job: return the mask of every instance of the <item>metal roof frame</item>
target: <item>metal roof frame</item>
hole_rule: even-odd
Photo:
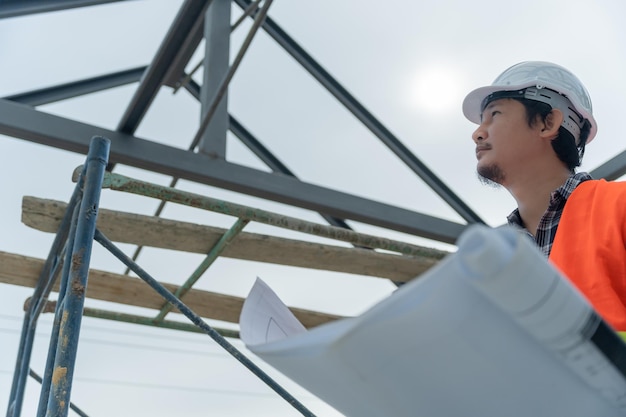
[[[224,110],[219,116],[233,134],[274,172],[270,173],[228,162],[223,155],[214,156],[201,141],[206,140],[205,130],[224,95],[237,65],[247,48],[245,41],[232,67],[225,67],[210,79],[204,78],[205,84],[212,84],[206,91],[184,71],[203,38],[213,34],[205,23],[211,5],[218,1],[229,6],[231,0],[185,0],[150,65],[148,65],[0,98],[0,133],[64,150],[87,154],[92,136],[104,136],[111,142],[108,170],[112,170],[116,164],[123,164],[171,176],[174,184],[180,178],[319,212],[329,224],[350,229],[344,219],[353,220],[446,243],[454,243],[467,225],[382,203],[302,181],[231,114]],[[262,28],[288,53],[463,219],[469,224],[484,221],[442,181],[388,129],[266,14],[272,0],[265,0],[262,8],[258,8],[260,1],[232,0],[245,11],[241,18],[249,17],[256,20],[246,41],[252,38],[257,28]],[[136,131],[162,86],[182,88],[202,103],[203,120],[188,150],[162,144],[135,136]],[[136,90],[115,130],[111,130],[42,112],[34,107],[137,82]],[[57,0],[47,1],[32,0],[28,1],[4,1],[0,6],[0,19],[110,3],[118,1]],[[626,150],[591,172],[593,176],[612,180],[626,174]],[[172,307],[164,307],[157,318],[161,321]],[[215,48],[221,53],[218,39],[206,49]],[[221,12],[215,11],[210,18],[219,20]],[[230,36],[222,29],[215,36]],[[208,56],[204,61],[205,67],[211,61]],[[199,145],[201,152],[194,151]]]
[[[187,0],[182,5],[179,12],[152,62],[143,71],[139,68],[10,96],[0,102],[0,133],[74,152],[87,153],[89,138],[98,135],[110,138],[112,142],[110,160],[112,164],[120,163],[288,204],[317,211],[338,220],[349,219],[453,244],[465,225],[316,186],[282,175],[271,174],[229,163],[222,159],[211,159],[202,154],[170,147],[132,136],[161,86],[176,84],[185,78],[184,68],[201,39],[204,15],[211,0]],[[380,122],[272,20],[267,16],[261,26],[404,162],[469,223],[481,221],[479,217],[413,154]],[[20,104],[38,105],[132,82],[141,72],[141,77],[135,93],[115,132],[57,116],[50,115]],[[241,124],[229,116],[230,127],[252,144],[251,135],[245,135]],[[265,161],[278,162],[267,150],[261,151],[260,142],[254,140],[257,152],[262,154]],[[236,0],[241,9],[250,9],[252,1]],[[55,10],[70,7],[68,2],[56,2]],[[21,14],[37,12],[24,7]],[[106,2],[88,2],[92,5]],[[249,15],[253,19],[258,11]],[[42,7],[39,12],[50,10]],[[13,10],[13,17],[20,11]]]
[[[120,133],[130,134],[134,133],[161,86],[179,87],[186,75],[184,69],[203,37],[204,14],[212,0],[185,0],[150,65],[5,97],[6,100],[37,106],[139,81],[136,91],[116,129]],[[263,29],[367,127],[468,223],[483,222],[480,218],[382,124],[275,22],[268,16],[261,25]],[[5,0],[0,6],[0,19],[120,2],[125,0]],[[0,133],[84,154],[87,148],[84,143],[79,144],[38,134],[25,125],[18,128],[10,124],[0,123]],[[256,148],[259,156],[273,169],[283,166],[277,172],[287,173],[284,164],[280,163],[248,133],[244,133],[243,126],[230,115],[230,129],[242,140],[246,138],[251,149]],[[626,174],[626,152],[623,152],[590,172],[594,177],[612,180]],[[441,237],[428,231],[432,229],[429,225],[413,227],[396,226],[390,228],[450,243],[458,236],[459,225],[443,221],[452,232],[444,232]],[[156,168],[159,163],[137,160],[121,148],[119,154],[124,163],[146,169]],[[308,208],[313,208],[307,204],[290,203],[284,198],[266,190],[258,189],[250,194]],[[208,178],[200,172],[186,174],[182,178],[218,186],[220,180]],[[232,0],[243,9],[249,11],[254,3],[250,0]],[[67,131],[73,131],[72,121],[59,118],[54,124],[66,124]],[[345,218],[371,223],[360,215],[352,216],[348,208]],[[419,215],[413,220],[420,224],[432,220],[429,216]],[[176,170],[163,167],[154,171],[174,175]],[[198,86],[192,83],[190,89],[198,99]],[[8,119],[17,109],[9,113],[0,114],[0,119]],[[245,192],[240,186],[229,189]],[[371,224],[382,226],[381,222],[375,221]],[[257,188],[251,183],[251,189]]]

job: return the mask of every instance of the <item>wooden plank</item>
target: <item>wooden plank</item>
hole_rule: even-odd
[[[390,279],[397,282],[405,282],[419,275],[434,265],[448,253],[429,248],[425,248],[422,256],[408,256],[385,253],[365,249],[344,247],[303,241],[253,233],[242,232],[223,252],[224,257],[256,261],[307,268],[349,273]],[[206,254],[223,234],[225,229],[137,214],[108,210],[101,208],[98,217],[98,228],[112,241],[167,249]],[[22,222],[29,226],[47,232],[56,232],[67,205],[62,202],[25,196],[22,205]]]
[[[89,274],[86,297],[94,299],[147,308],[158,310],[164,305],[164,299],[144,282],[140,279],[92,269]],[[206,318],[220,320],[237,324],[243,303],[243,298],[195,289],[191,289],[183,298],[183,302],[197,314]],[[44,262],[40,259],[4,252],[0,252],[0,283],[29,287],[35,288]],[[340,318],[339,316],[295,308],[290,308],[299,320],[307,327],[313,327]],[[178,287],[172,284],[162,283],[168,290],[174,293]],[[58,285],[53,289],[58,292]]]

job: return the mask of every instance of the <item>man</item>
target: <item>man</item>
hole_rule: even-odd
[[[626,331],[626,183],[594,180],[586,173],[575,173],[575,168],[580,165],[585,148],[596,136],[597,125],[592,113],[591,99],[584,86],[571,72],[560,66],[546,62],[522,62],[507,69],[490,86],[479,88],[469,93],[463,103],[463,112],[468,119],[479,125],[472,136],[476,146],[477,172],[485,181],[499,184],[508,190],[517,202],[518,208],[508,216],[509,224],[522,228],[532,236],[542,251],[587,298],[604,319],[619,331]]]

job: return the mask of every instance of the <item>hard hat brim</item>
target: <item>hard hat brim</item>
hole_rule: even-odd
[[[515,91],[530,87],[536,86],[537,82],[531,82],[517,85],[497,86],[487,86],[478,88],[470,92],[465,98],[462,105],[463,115],[470,121],[476,124],[482,123],[482,105],[485,98],[494,93],[501,91]],[[592,114],[582,107],[574,98],[568,97],[577,111],[592,124],[586,144],[590,143],[595,138],[597,131],[597,124]],[[553,87],[544,83],[543,87],[553,89],[559,91],[558,86]]]
[[[462,107],[465,117],[470,121],[476,124],[480,124],[482,120],[481,116],[482,110],[482,103],[484,99],[493,93],[504,90],[501,86],[487,86],[478,88],[470,92],[464,99]]]

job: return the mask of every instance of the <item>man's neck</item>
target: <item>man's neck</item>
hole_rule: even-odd
[[[506,187],[518,203],[518,209],[525,228],[535,237],[537,228],[541,219],[549,206],[552,192],[562,186],[572,173],[566,170],[559,170],[551,175],[535,176],[530,176],[518,180],[515,184],[511,184]]]

